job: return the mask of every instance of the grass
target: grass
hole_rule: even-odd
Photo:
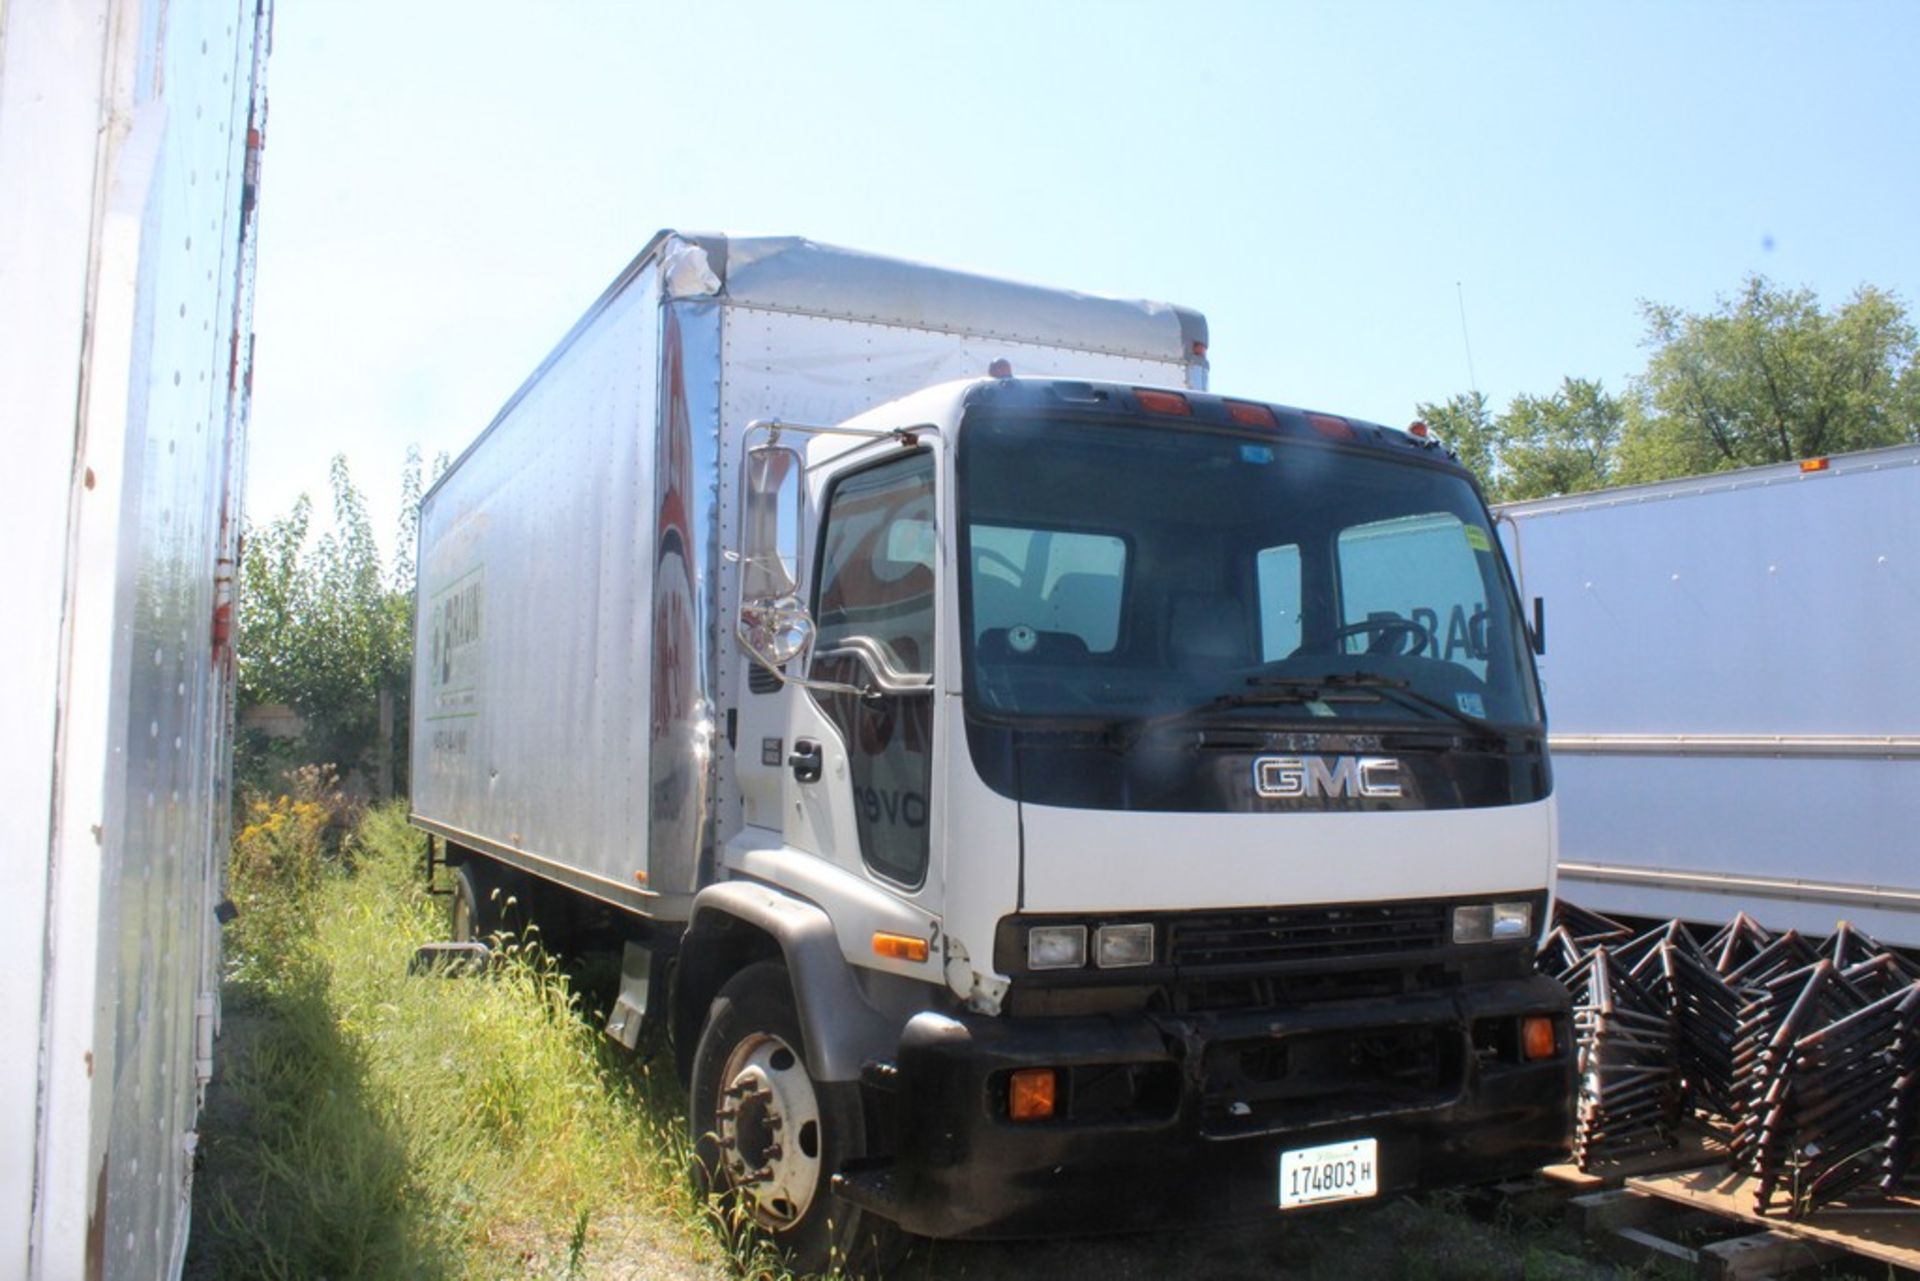
[[[417,944],[444,937],[445,900],[426,895],[419,879],[420,840],[396,805],[345,820],[325,775],[306,774],[290,795],[252,806],[235,844],[230,890],[242,913],[228,932],[229,974],[217,1077],[204,1115],[187,1278],[388,1278],[427,1281],[503,1278],[790,1281],[721,1208],[697,1198],[689,1181],[683,1098],[663,1054],[651,1065],[612,1047],[570,976],[533,946],[506,946],[504,964],[484,978],[407,977],[407,963]],[[1147,1281],[1151,1278],[1369,1277],[1382,1281],[1582,1281],[1624,1274],[1583,1258],[1580,1242],[1555,1225],[1473,1220],[1447,1195],[1250,1226],[1154,1235],[1012,1244],[919,1243],[887,1281]]]
[[[236,842],[231,879],[241,914],[231,934],[219,1076],[203,1124],[204,1167],[197,1188],[190,1277],[277,1278],[708,1277],[730,1273],[728,1240],[702,1227],[708,1212],[686,1184],[683,1103],[670,1075],[613,1049],[581,1009],[568,976],[534,947],[508,945],[505,964],[483,980],[406,976],[407,962],[417,944],[443,936],[443,902],[421,892],[418,841],[397,806],[367,812],[336,852],[326,849],[326,806],[296,796],[255,807]]]

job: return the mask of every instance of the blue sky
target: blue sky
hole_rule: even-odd
[[[1460,307],[1463,294],[1475,382],[1497,405],[1577,374],[1620,390],[1642,363],[1639,299],[1704,309],[1756,271],[1838,303],[1864,282],[1920,303],[1920,4],[1680,4],[1138,3],[570,3],[565,0],[307,0],[276,11],[255,320],[258,339],[248,512],[257,521],[283,513],[302,489],[321,497],[330,455],[347,454],[387,533],[405,445],[457,453],[656,228],[790,234],[1082,290],[1183,302],[1210,317],[1214,389],[1396,423],[1470,384]]]

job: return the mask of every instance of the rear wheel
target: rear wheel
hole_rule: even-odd
[[[710,1190],[735,1197],[748,1223],[787,1254],[796,1271],[816,1271],[835,1265],[853,1267],[870,1261],[895,1230],[831,1196],[831,1178],[846,1160],[863,1152],[865,1135],[857,1084],[814,1081],[806,1065],[805,1045],[784,966],[762,961],[738,973],[723,987],[710,1008],[694,1057],[689,1113],[696,1155],[696,1174]]]
[[[471,857],[453,868],[453,882],[450,906],[449,932],[452,941],[490,943],[510,926],[507,917],[509,901],[515,901],[510,887],[511,882],[504,872],[488,861]]]

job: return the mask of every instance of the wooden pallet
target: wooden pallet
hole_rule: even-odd
[[[1570,1162],[1546,1167],[1539,1172],[1541,1177],[1577,1191],[1588,1192],[1621,1187],[1629,1178],[1708,1166],[1725,1160],[1727,1149],[1723,1137],[1718,1133],[1687,1128],[1678,1135],[1675,1146],[1599,1163],[1585,1170]]]
[[[1607,1257],[1636,1267],[1651,1261],[1680,1265],[1706,1281],[1755,1281],[1787,1275],[1831,1261],[1843,1252],[1836,1246],[1774,1231],[1751,1232],[1748,1225],[1707,1210],[1623,1188],[1575,1196],[1568,1205],[1569,1224]]]
[[[1626,1180],[1626,1191],[1765,1229],[1763,1235],[1807,1247],[1824,1247],[1832,1258],[1843,1252],[1911,1271],[1920,1272],[1920,1201],[1904,1198],[1855,1206],[1832,1204],[1796,1220],[1761,1216],[1755,1211],[1755,1182],[1722,1164],[1692,1171],[1631,1177]]]

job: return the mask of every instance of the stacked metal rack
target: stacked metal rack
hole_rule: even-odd
[[[1540,953],[1540,965],[1573,993],[1581,1081],[1573,1145],[1581,1168],[1673,1144],[1682,1117],[1696,1115],[1727,1129],[1730,1164],[1752,1177],[1756,1212],[1798,1215],[1844,1196],[1897,1193],[1916,1174],[1920,1121],[1920,966],[1844,923],[1823,943],[1790,931],[1776,935],[1743,914],[1703,942],[1677,921],[1641,933],[1589,911],[1562,903]]]

